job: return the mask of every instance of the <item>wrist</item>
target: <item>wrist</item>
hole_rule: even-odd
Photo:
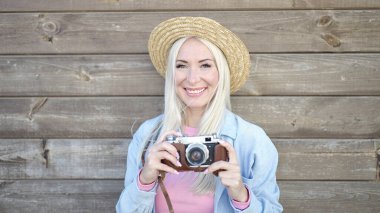
[[[150,184],[145,184],[141,183],[140,177],[141,171],[140,171],[137,178],[138,180],[137,179],[137,184],[138,188],[142,191],[146,191],[146,192],[150,191],[155,188],[156,183],[154,182]]]
[[[231,200],[233,206],[238,209],[240,210],[244,210],[248,208],[250,206],[251,200],[251,192],[246,185],[244,185],[248,194],[248,198],[244,201],[246,202],[241,202],[234,199]]]
[[[249,194],[248,189],[244,186],[246,185],[242,185],[238,191],[238,193],[236,193],[234,197],[232,197],[233,200],[239,202],[247,202],[249,199]]]
[[[144,185],[149,185],[153,183],[157,180],[157,178],[155,179],[149,179],[145,178],[145,176],[144,169],[142,169],[139,174],[138,179],[139,177],[139,182]]]

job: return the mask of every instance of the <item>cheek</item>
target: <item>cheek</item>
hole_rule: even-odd
[[[211,79],[212,84],[216,85],[217,83],[218,85],[219,77],[219,73],[217,69],[212,76]]]
[[[186,75],[182,72],[176,72],[174,77],[175,83],[175,85],[177,85],[181,84],[186,77]]]

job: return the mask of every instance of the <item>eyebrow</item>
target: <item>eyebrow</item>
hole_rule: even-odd
[[[209,60],[211,61],[215,61],[211,59],[204,59],[199,61],[198,62],[198,63],[202,63]],[[185,60],[177,59],[179,60],[175,60],[178,62],[189,63]]]

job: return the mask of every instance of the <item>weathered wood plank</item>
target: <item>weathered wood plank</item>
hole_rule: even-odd
[[[164,82],[162,77],[156,73],[147,55],[89,55],[75,56],[62,55],[58,56],[0,56],[0,96],[96,96],[131,95],[163,95]],[[235,95],[380,95],[380,54],[256,54],[251,56],[252,65],[251,74],[245,86]],[[149,87],[145,83],[149,81]]]
[[[0,179],[15,179],[36,178],[40,178],[45,171],[46,159],[44,159],[44,144],[43,140],[35,139],[21,139],[13,140],[5,139],[0,139]]]
[[[280,200],[284,207],[284,212],[294,213],[295,212],[319,212],[323,213],[350,212],[362,212],[371,213],[380,211],[380,182],[325,182],[303,181],[299,182],[295,181],[283,181],[279,182],[281,194]]]
[[[0,99],[0,138],[7,138],[91,138],[95,137],[102,138],[123,138],[131,136],[131,131],[136,129],[142,121],[159,114],[162,110],[162,97],[143,97],[139,98],[107,97],[98,97],[96,98],[20,98]]]
[[[24,212],[22,213],[37,212],[45,213],[66,212],[115,212],[114,207],[123,188],[123,180],[30,180],[26,181],[22,180],[7,181],[0,181],[0,211],[9,213]],[[365,213],[380,212],[380,207],[378,204],[380,201],[380,184],[377,182],[333,182],[325,181],[321,182],[315,181],[279,181],[281,194],[280,201],[284,207],[284,213],[312,212],[319,213],[332,212],[330,213],[343,212],[352,213],[361,212]]]
[[[123,138],[131,136],[131,130],[135,131],[141,122],[162,112],[163,102],[162,97],[98,97],[94,98],[0,98],[0,138]],[[367,97],[232,97],[233,111],[250,121],[256,123],[264,128],[271,137],[284,138],[380,138],[380,97],[371,96]]]
[[[247,97],[241,98],[239,97],[232,99],[236,101],[233,106],[234,111],[241,115],[246,119],[262,126],[272,137],[303,138],[347,138],[348,134],[352,138],[378,138],[380,125],[380,108],[378,107],[380,103],[378,97],[267,97],[253,98]]]
[[[246,10],[251,9],[318,9],[335,8],[337,9],[380,8],[380,3],[375,0],[363,0],[359,1],[355,0],[337,0],[333,1],[325,0],[273,0],[269,1],[265,0],[253,0],[249,1],[243,0],[237,0],[233,1],[225,0],[209,0],[206,5],[203,0],[194,0],[190,1],[184,0],[178,0],[174,3],[163,0],[159,1],[139,0],[140,1],[120,0],[84,0],[68,1],[50,0],[47,2],[43,0],[21,0],[17,1],[7,0],[2,0],[0,3],[0,11],[59,11],[66,10],[74,11],[93,10],[98,11],[111,10],[115,11],[122,10],[137,11],[144,10],[224,10],[226,9],[231,10],[242,9]]]
[[[251,52],[353,52],[367,51],[376,52],[380,51],[380,10],[339,10],[307,11],[297,10],[293,11],[216,11],[190,12],[139,12],[107,13],[103,12],[93,13],[0,13],[0,54],[74,53],[146,53],[149,33],[158,23],[169,18],[177,16],[205,16],[215,19],[235,32],[240,36]]]
[[[67,179],[76,178],[83,179],[87,178],[94,179],[103,179],[108,178],[112,179],[124,177],[126,165],[125,166],[129,140],[116,139],[66,140],[49,140],[45,141],[39,140],[17,139],[0,139],[0,179],[36,179],[40,178],[47,179]]]
[[[72,56],[65,55],[61,56],[6,56],[0,57],[0,96],[7,96],[93,96],[100,95],[104,96],[125,95],[163,95],[164,85],[164,80],[155,70],[151,63],[148,55],[111,55],[93,56],[89,55],[79,56]],[[146,82],[150,82],[148,87]]]
[[[93,213],[115,212],[114,207],[123,188],[123,180],[34,180],[26,181],[14,180],[8,180],[4,181],[0,181],[0,212],[17,213],[21,212],[26,213],[30,212],[53,213],[69,212],[78,213]]]
[[[252,56],[252,69],[250,77],[246,84],[238,94],[249,95],[280,95],[284,96],[291,95],[378,95],[380,91],[380,63],[379,61],[380,55],[374,54],[259,54]]]
[[[327,140],[297,139],[291,140],[279,139],[275,139],[274,142],[279,153],[279,163],[277,175],[278,179],[285,180],[358,180],[376,180],[376,168],[377,160],[375,152],[375,143],[380,141],[380,140]]]
[[[127,150],[130,140],[123,139],[54,139],[45,141],[21,139],[0,139],[0,179],[96,179],[118,179],[123,178],[125,174]],[[288,140],[274,139],[274,143],[278,150],[280,156],[277,177],[280,180],[375,180],[377,162],[374,144],[380,140],[342,140],[292,139]]]

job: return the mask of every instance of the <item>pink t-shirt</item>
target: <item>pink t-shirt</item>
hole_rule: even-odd
[[[214,194],[212,193],[204,195],[197,195],[193,193],[192,189],[192,185],[197,176],[198,173],[190,171],[188,172],[180,172],[178,175],[167,173],[164,180],[164,184],[166,188],[173,206],[175,212],[191,213],[196,212],[214,212]],[[167,204],[164,196],[160,187],[158,187],[156,196],[155,201],[155,209],[157,213],[165,213],[169,212]],[[197,128],[185,127],[183,130],[184,135],[189,136],[195,136],[199,133]],[[239,202],[232,200],[233,205],[237,208],[244,209],[248,207],[250,203],[250,199],[246,202]],[[142,190],[149,191],[155,186],[156,182],[148,185],[144,185],[139,182],[138,187]]]

